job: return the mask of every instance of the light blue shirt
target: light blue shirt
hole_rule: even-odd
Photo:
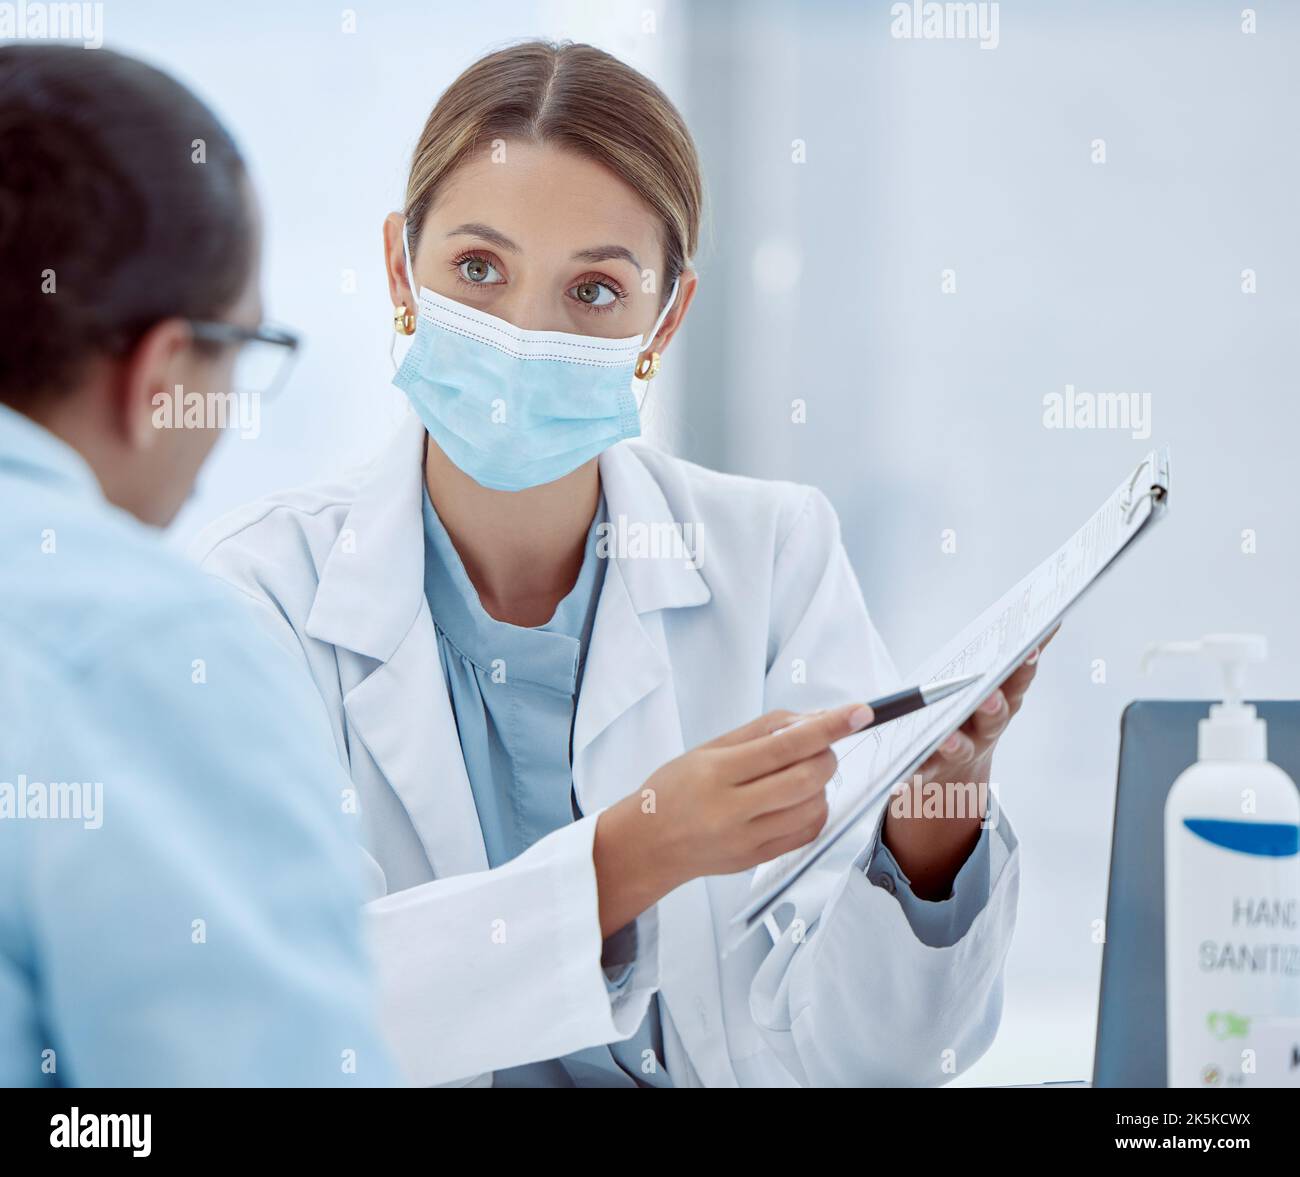
[[[360,938],[358,856],[340,801],[348,788],[319,702],[301,672],[261,630],[231,591],[168,550],[155,533],[104,501],[93,473],[77,453],[27,418],[0,405],[0,942],[0,1085],[370,1085],[391,1082],[394,1075],[374,1022],[375,1000]]]
[[[545,625],[524,628],[492,618],[484,609],[454,546],[426,493],[424,503],[426,543],[425,588],[436,630],[442,669],[456,720],[467,773],[481,825],[489,867],[496,868],[579,816],[573,791],[571,763],[572,730],[585,656],[603,577],[603,561],[596,554],[597,528],[606,516],[603,499],[589,530],[583,564],[574,586]],[[663,1060],[657,999],[652,999],[646,1019],[629,1040],[495,1072],[496,1086],[671,1086]],[[626,982],[635,953],[635,924],[605,940],[606,983],[613,989]]]
[[[988,900],[991,888],[990,833],[997,820],[996,800],[990,792],[988,815],[975,845],[955,877],[950,895],[944,900],[924,900],[914,893],[909,880],[883,841],[878,838],[870,849],[864,869],[870,881],[895,895],[914,934],[923,943],[932,948],[950,947],[962,939]]]

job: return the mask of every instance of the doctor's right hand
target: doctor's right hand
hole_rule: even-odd
[[[813,841],[828,817],[825,788],[838,763],[830,745],[869,725],[873,713],[865,704],[851,704],[805,716],[787,711],[772,711],[663,765],[634,793],[602,813],[597,822],[593,854],[597,878],[602,935],[612,935],[672,890],[693,878],[743,871]]]

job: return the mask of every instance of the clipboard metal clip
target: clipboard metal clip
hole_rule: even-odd
[[[1167,453],[1155,454],[1143,461],[1133,473],[1124,496],[1119,505],[1124,514],[1124,525],[1129,527],[1134,516],[1144,501],[1149,499],[1153,508],[1163,502],[1167,495],[1168,488],[1163,481],[1153,481],[1161,478],[1167,479]],[[1153,482],[1146,491],[1134,497],[1134,490],[1142,473],[1150,468]]]
[[[1161,503],[1165,498],[1168,490],[1163,486],[1158,484],[1152,486],[1145,492],[1139,495],[1128,504],[1124,519],[1125,527],[1130,524],[1134,515],[1144,500],[1150,499],[1153,507]]]

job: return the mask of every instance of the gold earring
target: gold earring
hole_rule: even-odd
[[[408,336],[414,334],[416,327],[416,316],[402,303],[395,309],[393,320],[394,329],[397,334]]]
[[[651,352],[639,359],[634,372],[636,378],[643,381],[649,381],[655,378],[661,369],[661,355],[657,352]]]

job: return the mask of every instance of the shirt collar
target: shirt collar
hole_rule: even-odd
[[[484,672],[490,673],[504,661],[511,679],[527,681],[571,694],[576,689],[583,648],[588,639],[603,572],[603,559],[597,554],[599,529],[606,516],[602,495],[587,535],[583,562],[574,586],[558,604],[553,616],[544,624],[532,627],[518,626],[492,617],[483,607],[454,544],[426,492],[422,498],[425,535],[425,589],[434,623],[458,652]]]
[[[4,404],[0,404],[0,473],[66,490],[71,493],[87,497],[102,498],[102,490],[95,474],[84,458],[70,445],[30,418]]]

